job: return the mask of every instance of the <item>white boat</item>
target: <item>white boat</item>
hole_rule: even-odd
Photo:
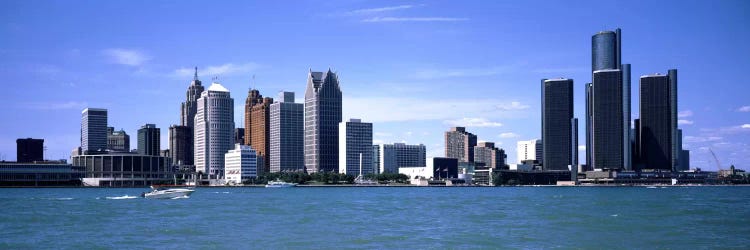
[[[294,187],[297,185],[293,183],[289,183],[276,180],[278,181],[269,181],[267,185],[264,186],[267,188],[281,188]]]
[[[174,188],[156,187],[152,186],[152,191],[143,193],[142,197],[153,199],[171,199],[184,197],[188,197],[196,190],[185,188]]]
[[[678,182],[678,180],[674,178],[672,178],[671,181],[671,185],[676,185]]]

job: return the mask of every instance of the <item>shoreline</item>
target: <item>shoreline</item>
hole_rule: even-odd
[[[729,184],[711,185],[558,185],[527,185],[505,186],[480,186],[476,185],[470,186],[440,186],[436,185],[432,186],[427,186],[411,185],[407,184],[403,185],[360,185],[352,184],[326,185],[314,184],[312,185],[298,185],[294,188],[380,188],[401,188],[405,187],[410,188],[441,188],[445,187],[454,188],[497,188],[520,187],[563,187],[567,188],[572,187],[621,187],[625,188],[630,187],[655,187],[659,188],[678,187],[750,187],[750,184],[737,184],[733,185]],[[149,186],[117,187],[95,186],[0,186],[0,189],[19,188],[80,188],[89,189],[87,188],[97,189],[101,188],[103,189],[110,188],[114,189],[127,188],[149,188]],[[180,187],[203,188],[265,188],[265,185],[235,185],[231,186],[180,186]]]

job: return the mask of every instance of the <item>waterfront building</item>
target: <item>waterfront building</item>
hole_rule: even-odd
[[[402,167],[398,169],[398,173],[407,175],[412,179],[434,179],[436,180],[441,179],[458,178],[458,159],[443,157],[435,157],[427,159],[425,167]]]
[[[107,148],[107,110],[98,108],[87,108],[82,111],[81,124],[81,146],[83,154],[90,154],[96,152],[104,152]]]
[[[118,131],[113,127],[107,127],[107,149],[111,152],[130,152],[130,138],[128,134],[122,129]]]
[[[209,178],[221,179],[224,175],[224,154],[233,148],[234,118],[234,103],[229,91],[219,83],[214,82],[207,90],[203,92],[197,102],[197,112],[195,116],[194,139],[194,162],[196,170],[201,173],[209,175]]]
[[[106,154],[86,155],[80,155],[71,157],[73,166],[83,167],[85,174],[82,180],[84,186],[102,186],[123,187],[146,186],[174,181],[170,158],[156,155],[146,155],[130,153],[104,153]]]
[[[623,168],[625,155],[623,132],[623,124],[622,76],[622,71],[618,69],[608,69],[604,70],[599,70],[594,72],[593,88],[592,141],[593,145],[592,154],[592,167],[598,169],[603,169],[618,170]]]
[[[398,169],[402,167],[409,167],[426,166],[426,148],[424,144],[414,145],[408,145],[404,143],[395,143],[393,144],[386,144],[378,145],[377,152],[377,165],[372,165],[377,168],[376,171],[380,173],[399,173]]]
[[[243,128],[235,128],[234,133],[234,143],[237,144],[237,143],[242,144],[244,145],[245,139],[244,140],[245,133],[245,129]]]
[[[574,151],[571,147],[573,137],[571,120],[573,119],[574,109],[573,99],[574,94],[573,89],[573,79],[546,79],[542,80],[542,121],[541,125],[542,131],[542,148],[543,170],[567,170],[572,161]]]
[[[668,69],[669,87],[669,101],[671,109],[670,116],[670,126],[672,129],[673,136],[672,134],[672,170],[677,171],[680,160],[681,153],[682,147],[682,135],[681,130],[678,129],[678,96],[677,73],[677,69]]]
[[[186,101],[181,103],[181,121],[180,126],[186,126],[192,128],[194,127],[194,118],[197,112],[197,101],[201,95],[204,90],[204,86],[202,86],[202,82],[198,78],[197,66],[195,69],[194,78],[187,90],[186,95]]]
[[[381,159],[380,161],[381,156],[380,145],[374,144],[373,146],[372,144],[373,156],[373,161],[372,166],[375,168],[376,174],[384,173],[382,168],[380,168],[381,163],[380,165]]]
[[[690,170],[690,151],[688,150],[684,150],[683,148],[679,157],[680,163],[679,162],[680,170],[681,171],[686,171]]]
[[[17,155],[16,160],[17,162],[26,163],[37,161],[43,161],[44,155],[44,139],[21,138],[16,140],[17,148]]]
[[[256,151],[257,157],[261,158],[263,164],[258,168],[259,172],[258,174],[266,173],[270,171],[270,163],[268,154],[270,150],[270,106],[273,102],[273,98],[264,97],[261,102],[254,105],[251,110],[251,127],[248,129],[252,130],[250,133],[251,137],[250,141],[250,145]]]
[[[294,92],[280,92],[278,101],[270,105],[270,149],[269,153],[270,163],[270,172],[276,172],[303,171],[304,167],[304,104],[294,102]]]
[[[517,141],[517,160],[519,164],[524,164],[530,161],[537,163],[542,163],[543,159],[543,151],[542,140],[538,139],[534,139],[526,141]]]
[[[592,110],[593,96],[593,83],[586,83],[585,102],[586,107],[585,120],[585,133],[586,147],[585,151],[586,163],[586,170],[593,170],[591,157],[592,157],[591,149],[593,148],[592,139],[593,138],[592,133],[592,118],[591,118],[593,114]]]
[[[252,135],[253,130],[252,113],[252,108],[257,104],[262,103],[264,97],[260,94],[259,90],[252,88],[248,90],[248,95],[245,102],[244,111],[244,127],[245,125],[244,145],[251,145]]]
[[[227,183],[240,184],[250,179],[258,176],[258,160],[256,156],[256,152],[251,146],[243,145],[237,142],[233,150],[229,150],[225,155],[225,179]]]
[[[155,124],[144,124],[138,131],[138,153],[145,155],[160,155],[160,129],[155,126]]]
[[[621,63],[621,29],[618,28],[614,31],[602,31],[592,36],[592,72],[604,69],[620,69]]]
[[[506,155],[503,149],[496,148],[494,142],[479,142],[477,146],[475,146],[474,151],[474,162],[480,164],[484,164],[484,166],[493,169],[506,169]]]
[[[349,119],[351,120],[339,123],[339,152],[340,156],[339,161],[339,173],[357,176],[361,173],[366,174],[375,173],[372,163],[372,123],[367,123],[363,122],[359,119]]]
[[[193,145],[193,135],[192,128],[187,126],[179,125],[172,125],[169,129],[169,144],[170,156],[172,159],[172,163],[178,166],[188,166],[193,165],[193,151],[192,153]]]
[[[0,186],[10,186],[14,187],[23,186],[81,186],[81,179],[84,175],[84,168],[65,163],[65,161],[37,161],[35,162],[0,162]]]
[[[667,75],[656,74],[652,75],[645,75],[640,78],[640,111],[639,126],[640,144],[638,146],[640,162],[645,169],[673,170],[674,165],[672,160],[678,157],[674,155],[673,144],[677,141],[672,138],[676,135],[676,128],[672,126],[673,115],[672,110],[670,78]]]
[[[307,87],[305,92],[304,121],[304,141],[305,165],[307,173],[324,172],[338,172],[339,150],[339,123],[342,122],[342,94],[339,81],[337,74],[333,72],[330,69],[326,72],[314,72],[310,71],[308,75]]]
[[[445,133],[445,156],[449,158],[453,158],[458,159],[459,162],[473,162],[474,152],[474,148],[477,142],[477,136],[473,134],[466,131],[465,127],[454,127]]]

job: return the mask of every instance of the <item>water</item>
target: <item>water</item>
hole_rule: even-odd
[[[750,244],[750,187],[674,187],[650,189],[643,187],[532,187],[506,188],[342,188],[300,188],[278,189],[252,188],[198,188],[191,198],[172,200],[147,200],[136,196],[148,189],[61,188],[41,189],[0,189],[0,249],[35,248],[73,248],[80,249],[103,248],[231,248],[293,249],[372,248],[380,249],[403,248],[532,248],[581,248],[585,249],[634,248],[690,249],[747,248]]]

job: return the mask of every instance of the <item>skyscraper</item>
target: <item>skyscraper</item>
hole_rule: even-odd
[[[261,159],[261,165],[258,173],[259,175],[270,171],[270,161],[268,155],[270,148],[270,106],[273,102],[273,98],[265,97],[261,102],[254,105],[251,110],[251,126],[249,129],[253,131],[249,132],[251,136],[250,145],[256,152],[257,157]]]
[[[304,104],[294,102],[294,92],[281,92],[279,96],[278,101],[270,105],[270,149],[269,153],[270,163],[270,171],[275,172],[298,171],[304,170],[304,134],[303,130],[304,118]]]
[[[339,124],[339,147],[339,173],[342,173],[356,176],[360,174],[369,174],[375,172],[372,163],[372,123],[367,123],[363,122],[359,119],[349,119],[351,120]]]
[[[248,90],[248,95],[245,102],[244,111],[244,126],[245,132],[244,139],[244,145],[251,145],[253,128],[252,117],[252,108],[257,104],[263,102],[263,97],[257,89],[252,89],[252,88]]]
[[[234,133],[234,140],[235,144],[239,144],[244,145],[245,141],[244,137],[245,135],[245,129],[243,128],[235,128]]]
[[[233,148],[234,120],[234,102],[230,95],[230,91],[218,83],[214,83],[205,91],[197,101],[197,111],[195,117],[194,138],[195,165],[196,171],[208,174],[210,178],[223,178],[224,174],[224,161],[225,153]]]
[[[186,100],[181,105],[181,125],[186,126],[192,128],[194,127],[194,118],[196,114],[197,110],[197,101],[200,97],[202,92],[204,91],[204,87],[201,84],[203,83],[198,79],[197,66],[195,69],[194,78],[187,90],[186,95]]]
[[[155,126],[155,124],[144,124],[138,131],[138,154],[158,156],[160,155],[160,129]]]
[[[113,127],[107,127],[107,149],[113,152],[130,152],[130,138],[128,134],[123,130],[116,131]]]
[[[592,36],[592,72],[604,69],[620,69],[621,61],[621,29],[618,28],[614,31],[602,31]]]
[[[474,148],[477,142],[477,136],[473,134],[466,131],[465,127],[454,127],[445,133],[445,156],[448,158],[454,158],[458,159],[458,162],[474,162]]]
[[[81,126],[81,147],[84,154],[91,154],[97,151],[103,151],[107,149],[107,109],[91,108],[87,108],[82,111]]]
[[[623,168],[624,164],[625,154],[623,132],[623,104],[622,71],[618,69],[596,70],[593,75],[592,104],[592,142],[593,146],[592,151],[592,167],[599,169],[605,169],[618,170]]]
[[[650,169],[673,170],[673,159],[676,159],[673,150],[675,132],[672,126],[672,102],[671,83],[669,76],[657,74],[641,76],[640,81],[640,142],[639,151],[640,161],[644,168]]]
[[[592,156],[591,149],[593,148],[592,139],[593,138],[592,131],[592,127],[593,127],[591,118],[593,114],[592,111],[593,87],[593,83],[586,83],[585,103],[586,107],[585,122],[585,128],[586,132],[585,136],[586,144],[585,154],[586,160],[586,170],[593,170],[592,159],[591,161]]]
[[[339,124],[342,120],[342,94],[340,89],[338,76],[329,69],[326,73],[309,71],[307,86],[305,94],[304,129],[304,140],[305,166],[308,172],[312,173],[321,171],[330,172],[334,172],[338,171],[339,151]]]
[[[192,139],[193,137],[193,133],[192,128],[186,126],[176,125],[172,125],[169,129],[169,140],[170,158],[172,159],[172,163],[178,166],[186,166],[193,165],[193,143]]]
[[[574,108],[573,99],[573,79],[546,79],[542,81],[542,121],[543,163],[543,169],[548,170],[567,170],[572,161],[573,152],[571,147],[573,137],[571,119],[573,119]]]
[[[673,132],[672,139],[672,162],[673,170],[677,170],[680,161],[682,146],[682,141],[681,130],[678,130],[678,97],[677,74],[677,69],[668,69],[668,75],[670,83],[670,93],[669,97],[670,101],[671,111],[670,115],[671,119],[671,127]],[[681,133],[678,135],[677,133]]]
[[[485,164],[485,166],[494,169],[504,169],[506,164],[506,159],[507,155],[505,154],[504,150],[496,148],[494,142],[481,142],[474,148],[474,162],[479,163]]]
[[[16,162],[27,163],[37,161],[43,161],[44,155],[44,139],[38,139],[26,138],[24,139],[16,139],[17,147],[17,153]]]

